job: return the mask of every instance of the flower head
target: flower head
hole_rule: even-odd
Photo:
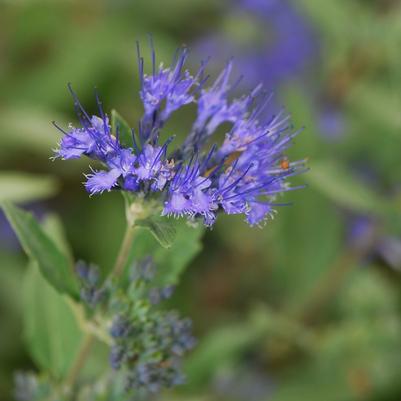
[[[137,391],[155,393],[164,388],[169,388],[183,383],[184,379],[181,367],[182,357],[195,346],[196,341],[192,334],[192,324],[190,319],[180,317],[177,312],[158,308],[157,304],[169,298],[175,289],[171,284],[160,288],[153,286],[151,278],[155,272],[155,268],[152,258],[148,257],[135,264],[129,287],[125,292],[117,288],[110,302],[112,316],[109,331],[112,341],[109,359],[111,367],[123,375],[128,390],[133,389]]]
[[[248,94],[238,98],[232,98],[239,80],[231,81],[233,65],[231,60],[210,87],[206,87],[205,68],[206,63],[201,63],[198,73],[192,74],[184,68],[188,53],[185,48],[178,53],[170,67],[156,66],[156,56],[152,44],[152,74],[144,73],[144,62],[138,46],[139,70],[141,84],[140,95],[145,110],[136,135],[133,131],[131,146],[120,140],[118,132],[113,132],[107,116],[97,95],[99,116],[89,116],[70,87],[81,124],[80,128],[70,127],[61,140],[55,157],[67,159],[85,156],[100,163],[105,168],[87,173],[86,189],[91,195],[117,189],[139,194],[143,197],[157,198],[163,206],[162,215],[178,217],[185,216],[190,219],[201,217],[208,226],[213,225],[219,212],[230,214],[244,214],[249,224],[259,224],[274,212],[275,200],[278,194],[295,188],[289,186],[287,179],[303,171],[303,161],[291,162],[285,157],[285,152],[298,132],[292,133],[288,116],[282,111],[273,116],[266,115],[271,96],[267,96],[260,85]],[[191,130],[182,145],[170,150],[174,135],[162,143],[160,139],[164,125],[173,112],[190,103],[196,104],[197,114]],[[216,131],[223,124],[228,127],[222,146],[210,145]]]

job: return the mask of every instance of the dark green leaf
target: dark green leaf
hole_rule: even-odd
[[[66,297],[55,291],[43,277],[39,272],[38,267],[36,263],[31,263],[24,279],[23,296],[24,307],[23,311],[24,329],[24,337],[31,355],[38,367],[52,374],[57,378],[61,378],[65,376],[74,360],[78,351],[80,343],[82,339],[82,333],[79,328],[71,308]]]
[[[123,147],[132,147],[133,145],[132,134],[131,129],[129,125],[117,111],[113,109],[111,112],[111,117],[112,131],[114,135],[118,136],[121,143]]]
[[[25,251],[32,260],[38,263],[41,272],[48,282],[59,292],[68,294],[76,299],[78,294],[77,283],[74,277],[71,264],[68,257],[60,251],[58,247],[46,233],[31,214],[19,208],[8,202],[3,202],[2,207],[9,221],[17,235]]]

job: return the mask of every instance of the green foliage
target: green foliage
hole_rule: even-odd
[[[124,199],[127,222],[132,226],[143,228],[149,231],[162,247],[166,248],[170,248],[175,240],[176,232],[176,220],[160,216],[161,211],[160,204],[156,201],[147,199],[143,199],[136,194],[126,191],[122,191],[122,195]]]
[[[81,333],[70,305],[70,301],[64,296],[58,292],[46,281],[41,274],[36,263],[31,263],[29,266],[24,278],[23,289],[22,293],[24,306],[23,311],[24,333],[24,338],[30,353],[36,364],[42,369],[49,372],[56,378],[64,378],[77,354],[82,337]]]
[[[165,218],[157,216],[150,216],[148,219],[138,220],[134,223],[139,227],[144,228],[148,230],[160,244],[163,248],[169,248],[173,245],[176,234],[176,222],[172,219]]]
[[[306,126],[289,153],[290,160],[310,157],[310,172],[294,179],[294,184],[308,184],[304,191],[286,193],[278,202],[289,202],[263,230],[246,228],[244,223],[232,216],[218,220],[216,227],[206,235],[207,250],[195,262],[191,271],[182,274],[201,248],[202,227],[194,229],[181,222],[164,219],[141,221],[133,243],[130,263],[152,253],[159,268],[157,279],[161,285],[182,281],[172,302],[193,316],[200,343],[187,364],[188,377],[186,394],[167,393],[162,399],[193,401],[256,399],[218,394],[215,386],[225,369],[252,374],[256,367],[266,379],[273,381],[273,393],[258,400],[289,401],[399,400],[400,389],[400,278],[372,248],[374,264],[365,259],[358,262],[366,268],[354,270],[344,278],[340,288],[333,289],[329,307],[322,307],[320,320],[309,328],[291,319],[288,312],[301,309],[311,292],[347,251],[346,236],[350,223],[343,211],[373,215],[386,234],[400,238],[400,204],[401,95],[401,8],[398,2],[382,0],[339,0],[322,4],[321,0],[296,0],[292,3],[309,18],[319,43],[319,58],[311,60],[300,86],[292,79],[276,91],[280,101],[292,115],[295,128]],[[232,2],[167,0],[164,8],[158,0],[139,0],[135,2],[99,2],[88,5],[83,2],[8,2],[0,14],[1,36],[4,40],[4,62],[1,66],[0,159],[0,201],[27,202],[46,199],[61,191],[52,206],[62,211],[72,249],[82,258],[99,263],[105,273],[113,264],[124,224],[119,196],[114,192],[89,200],[81,185],[81,161],[70,161],[68,166],[48,161],[60,135],[50,122],[55,119],[63,128],[76,121],[66,83],[71,81],[88,113],[97,113],[92,87],[98,86],[106,113],[113,104],[131,123],[139,119],[143,108],[130,100],[139,86],[126,85],[137,72],[134,44],[136,38],[145,44],[147,31],[154,35],[158,62],[167,59],[179,43],[194,44],[217,31],[238,42],[241,49],[231,48],[236,60],[253,40],[262,47],[261,23],[249,14],[232,12]],[[0,385],[1,400],[11,400],[12,371],[36,367],[51,371],[53,377],[62,378],[70,366],[82,336],[73,316],[69,294],[76,298],[78,293],[71,271],[71,249],[63,237],[60,221],[53,215],[42,228],[28,215],[6,203],[7,214],[32,261],[21,285],[26,262],[5,231],[1,230]],[[109,349],[98,341],[80,381],[96,378],[99,392],[110,383],[102,377]],[[319,115],[325,106],[334,107],[343,119],[343,130],[338,137],[325,137]],[[177,135],[178,141],[188,132],[191,106],[166,126],[162,135]],[[113,133],[120,122],[120,138],[130,144],[132,139],[127,122],[114,110],[110,114]],[[263,302],[256,319],[248,316],[254,300]],[[25,324],[24,337],[29,353],[28,357],[19,339],[21,322]],[[113,391],[110,384],[110,400],[122,401],[121,391]],[[372,181],[362,180],[355,170],[374,175]],[[143,48],[147,72],[150,72],[150,53]],[[90,387],[78,399],[87,401],[92,395]],[[212,54],[211,68],[224,57]],[[276,35],[268,35],[268,45],[273,44]],[[248,72],[240,85],[250,82]],[[63,182],[54,182],[55,171]],[[389,233],[388,220],[395,224]],[[170,249],[160,248],[159,240]]]
[[[71,264],[73,263],[73,259],[72,252],[70,245],[67,240],[66,235],[63,224],[61,220],[57,214],[51,213],[47,213],[44,220],[42,226],[45,231],[47,235],[51,237],[55,244],[63,254],[70,258]]]
[[[50,373],[54,379],[61,379],[65,378],[76,357],[83,339],[83,333],[80,326],[83,316],[82,311],[76,303],[66,296],[54,289],[41,273],[36,262],[29,264],[23,279],[22,315],[24,331],[24,340],[33,359],[39,368]],[[51,237],[59,249],[72,260],[71,250],[65,236],[63,225],[56,214],[47,214],[42,225],[44,232]],[[96,377],[104,372],[104,363],[107,359],[107,350],[103,344],[95,343],[95,352],[91,355],[85,368],[83,374],[91,378]]]
[[[134,241],[130,259],[130,264],[134,260],[139,260],[148,255],[152,255],[158,268],[154,283],[161,286],[173,284],[177,283],[181,275],[190,262],[201,250],[201,240],[204,230],[203,226],[191,227],[184,221],[174,222],[174,229],[176,233],[174,241],[169,248],[162,248],[152,235],[149,230],[140,229]],[[163,219],[169,223],[173,220]]]
[[[73,275],[72,266],[67,256],[63,253],[30,213],[26,212],[19,208],[8,202],[3,202],[2,207],[9,221],[17,235],[25,251],[32,261],[37,263],[41,272],[48,282],[59,292],[67,294],[77,299],[78,294],[77,283]]]

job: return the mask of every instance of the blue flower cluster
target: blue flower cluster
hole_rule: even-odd
[[[29,374],[17,373],[14,378],[15,383],[14,396],[17,401],[30,401],[34,399],[37,391],[38,384],[35,376]]]
[[[48,400],[52,395],[53,389],[52,384],[48,377],[40,376],[33,372],[17,372],[14,377],[14,396],[15,400],[20,401],[33,401]]]
[[[77,274],[81,284],[80,296],[83,302],[84,302],[93,309],[97,305],[104,300],[106,294],[105,289],[101,286],[99,270],[98,266],[91,264],[89,265],[82,261],[77,261],[75,268],[76,274]]]
[[[195,340],[191,332],[191,321],[187,319],[181,319],[175,311],[162,311],[154,307],[155,288],[150,287],[154,273],[154,264],[148,257],[135,266],[135,272],[131,277],[131,281],[127,289],[116,294],[117,298],[111,302],[113,319],[109,331],[113,341],[110,356],[110,363],[113,369],[123,372],[127,389],[140,390],[144,392],[156,393],[163,388],[169,388],[183,383],[184,379],[180,367],[181,357],[195,345]],[[173,291],[171,286],[161,289],[157,289],[157,302],[169,297]]]
[[[246,96],[231,99],[236,83],[230,83],[233,65],[230,61],[210,87],[206,88],[205,63],[201,64],[199,71],[194,75],[183,68],[189,52],[185,48],[178,52],[172,66],[164,67],[162,63],[157,69],[155,53],[152,46],[152,71],[149,75],[144,72],[144,60],[141,56],[138,45],[139,72],[141,84],[140,97],[144,106],[144,113],[137,132],[132,131],[132,146],[126,146],[120,138],[119,132],[112,132],[110,122],[97,95],[99,116],[89,116],[70,87],[81,124],[80,128],[69,127],[60,142],[55,156],[64,159],[74,159],[85,155],[102,163],[105,169],[87,174],[85,186],[91,195],[116,188],[139,194],[143,197],[158,197],[163,205],[162,215],[178,217],[185,216],[191,219],[202,217],[206,226],[212,226],[219,211],[229,214],[244,214],[250,225],[260,224],[267,217],[272,215],[278,194],[296,188],[288,186],[287,179],[305,170],[303,161],[289,162],[284,154],[297,132],[292,133],[289,118],[283,111],[273,116],[265,116],[270,97],[259,86]],[[197,105],[197,115],[192,128],[182,145],[169,151],[173,136],[162,142],[161,130],[174,111],[191,103]],[[222,124],[229,124],[222,146],[209,145],[213,135]]]

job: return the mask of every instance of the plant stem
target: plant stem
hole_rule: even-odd
[[[92,347],[94,343],[95,338],[93,334],[88,333],[85,336],[81,344],[77,357],[74,362],[68,374],[67,378],[65,382],[66,386],[69,387],[73,386],[76,381],[81,370],[84,366],[89,355]]]
[[[123,272],[126,263],[128,258],[132,243],[135,231],[135,226],[127,225],[126,231],[119,251],[115,264],[111,273],[111,275],[115,277],[119,277]]]
[[[82,342],[77,356],[67,376],[65,383],[66,387],[72,387],[75,383],[83,367],[84,367],[93,345],[96,338],[93,333],[87,333]],[[125,233],[115,264],[110,275],[118,278],[122,273],[128,258],[134,235],[135,227],[129,224],[128,223]]]

